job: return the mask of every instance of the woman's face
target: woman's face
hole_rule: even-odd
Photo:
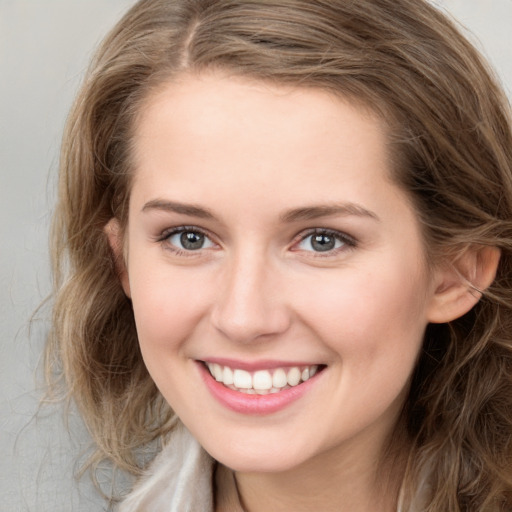
[[[398,419],[436,292],[427,270],[419,225],[405,193],[392,182],[384,125],[365,110],[319,90],[278,87],[212,74],[199,77],[188,76],[169,84],[152,96],[142,110],[135,132],[135,177],[131,194],[124,287],[132,300],[141,349],[149,372],[169,404],[212,456],[237,471],[282,471],[305,463],[322,464],[331,456],[358,464],[361,459],[374,461]]]

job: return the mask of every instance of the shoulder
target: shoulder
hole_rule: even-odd
[[[147,473],[141,478],[132,491],[120,505],[118,512],[141,512],[150,510],[154,512],[174,512],[213,511],[213,493],[212,486],[213,460],[202,448],[182,424],[178,424],[169,441],[148,469]]]

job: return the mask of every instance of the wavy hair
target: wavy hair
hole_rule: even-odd
[[[495,281],[470,312],[449,324],[429,325],[400,423],[411,442],[402,490],[404,512],[412,504],[416,490],[427,473],[429,492],[422,509],[428,512],[508,510],[512,508],[512,141],[509,104],[484,60],[447,17],[423,0],[142,0],[132,7],[103,42],[90,67],[65,129],[60,166],[59,197],[51,233],[55,292],[52,329],[47,346],[47,365],[50,381],[60,376],[84,417],[98,448],[98,454],[135,473],[142,469],[134,453],[151,441],[167,434],[173,427],[174,415],[157,390],[146,369],[139,350],[131,303],[123,293],[103,226],[114,216],[126,226],[131,179],[132,131],[142,104],[157,86],[185,72],[194,73],[212,69],[279,84],[320,88],[366,105],[387,123],[394,164],[394,180],[408,192],[422,225],[425,247],[430,258],[453,257],[474,245],[499,247],[501,257]]]

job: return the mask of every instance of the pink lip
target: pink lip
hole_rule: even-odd
[[[238,413],[249,415],[264,415],[271,414],[283,409],[300,398],[312,388],[317,381],[317,378],[322,372],[317,373],[314,377],[303,383],[296,386],[277,393],[262,395],[251,395],[232,390],[215,380],[203,363],[198,361],[198,367],[202,378],[212,395],[223,405],[229,409]],[[259,364],[258,368],[263,368]],[[234,366],[241,369],[240,366]]]

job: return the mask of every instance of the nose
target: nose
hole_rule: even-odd
[[[289,328],[291,320],[291,313],[287,305],[285,293],[281,285],[283,280],[277,268],[271,265],[263,255],[247,254],[238,257],[229,262],[219,276],[220,284],[219,291],[212,310],[211,319],[214,327],[230,340],[240,343],[247,343],[269,339],[284,332]]]

